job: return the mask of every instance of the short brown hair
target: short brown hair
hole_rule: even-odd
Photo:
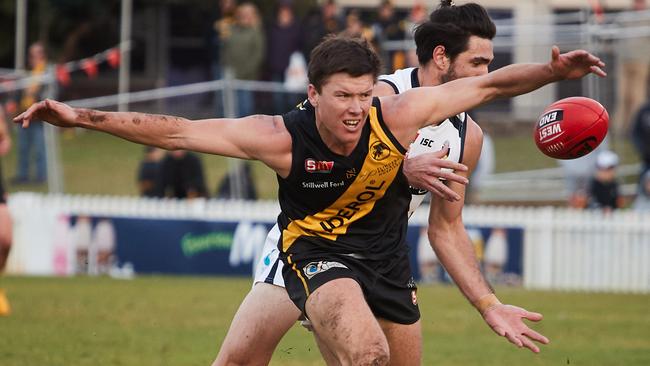
[[[327,37],[316,47],[312,50],[308,67],[308,74],[309,82],[314,85],[317,91],[320,92],[322,86],[331,75],[338,73],[345,73],[355,77],[371,74],[376,82],[381,69],[381,63],[380,59],[376,53],[365,39],[333,35]]]

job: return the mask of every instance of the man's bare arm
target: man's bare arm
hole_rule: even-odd
[[[79,127],[106,132],[133,142],[173,150],[187,150],[239,158],[261,160],[281,175],[288,174],[291,162],[291,138],[280,116],[257,115],[236,119],[212,119],[193,121],[180,117],[132,112],[108,112],[79,108],[73,108],[65,104],[51,100],[45,100],[31,106],[27,111],[16,117],[14,121],[27,127],[31,120],[43,120],[61,127]]]
[[[477,309],[481,314],[486,322],[498,335],[506,337],[509,341],[519,347],[525,347],[536,353],[540,351],[538,346],[533,341],[548,344],[547,338],[531,329],[522,320],[540,321],[543,316],[512,305],[504,305],[499,302],[483,275],[476,257],[473,245],[466,232],[462,218],[462,209],[464,204],[465,186],[454,182],[449,182],[449,186],[462,197],[460,201],[452,202],[435,199],[431,201],[428,232],[430,242],[440,261],[464,295]],[[469,121],[468,132],[464,157],[469,168],[468,175],[476,167],[481,150],[482,140],[482,133],[474,121]]]
[[[545,64],[516,64],[507,66],[482,76],[462,78],[434,87],[425,87],[415,88],[396,96],[382,98],[382,113],[391,130],[400,142],[404,143],[414,136],[417,129],[429,124],[436,124],[450,116],[463,112],[498,98],[511,97],[527,93],[550,83],[566,79],[576,79],[592,73],[601,76],[607,75],[601,68],[605,65],[599,58],[585,51],[581,50],[560,54],[558,47],[553,47],[551,61]],[[408,110],[408,116],[403,115]]]

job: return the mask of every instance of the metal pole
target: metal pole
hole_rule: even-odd
[[[238,111],[236,111],[237,99],[236,90],[233,86],[234,73],[231,68],[226,68],[224,71],[224,81],[223,98],[224,114],[226,118],[236,118]],[[228,166],[229,168],[226,176],[230,178],[230,197],[233,199],[240,199],[243,197],[242,190],[242,178],[241,176],[242,170],[241,162],[237,159],[228,159]]]
[[[46,152],[47,179],[48,187],[50,193],[63,193],[64,191],[63,174],[60,156],[58,127],[45,123],[44,123],[44,133]],[[48,68],[48,74],[44,81],[43,79],[43,84],[46,89],[44,96],[52,99],[56,98],[56,79],[54,73],[54,67]]]
[[[124,111],[128,110],[128,106],[129,100],[126,94],[129,90],[130,76],[130,54],[129,50],[130,46],[132,15],[132,0],[122,0],[121,7],[120,43],[120,63],[118,89],[119,96],[118,111]]]
[[[16,0],[16,18],[15,41],[15,57],[14,68],[17,70],[25,70],[26,38],[26,30],[27,0]]]

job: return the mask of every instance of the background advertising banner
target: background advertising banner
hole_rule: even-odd
[[[54,251],[53,266],[57,274],[72,274],[76,273],[126,275],[134,273],[149,274],[153,273],[236,276],[251,276],[268,232],[274,223],[266,222],[242,221],[236,222],[214,221],[98,217],[76,216],[59,221],[66,228],[59,228],[58,232],[65,232],[58,240]],[[467,230],[483,270],[492,284],[521,285],[523,232],[521,228],[481,227],[472,227]],[[423,282],[450,282],[449,276],[445,272],[429,244],[425,226],[410,225],[407,232],[412,269],[415,278]]]

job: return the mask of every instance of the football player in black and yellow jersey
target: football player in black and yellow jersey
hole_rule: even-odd
[[[37,103],[13,120],[27,128],[31,120],[43,120],[61,127],[79,127],[103,131],[136,142],[172,150],[183,149],[239,158],[260,160],[277,173],[280,187],[279,198],[282,211],[278,219],[281,235],[279,247],[284,265],[283,276],[291,299],[311,321],[314,330],[341,364],[386,364],[400,353],[414,354],[410,363],[418,363],[421,356],[419,313],[405,253],[406,216],[410,199],[409,185],[401,171],[405,148],[415,137],[419,129],[497,98],[523,94],[555,81],[580,78],[590,73],[604,76],[604,63],[584,50],[562,54],[553,46],[551,61],[545,64],[515,64],[482,76],[454,80],[436,87],[415,88],[398,95],[373,99],[372,93],[379,71],[379,58],[365,41],[340,37],[325,39],[313,52],[309,66],[308,106],[281,116],[256,115],[235,119],[212,119],[193,121],[178,117],[128,112],[106,112],[71,107],[51,99]],[[513,338],[521,346],[531,347],[532,339],[545,341],[520,320],[526,315],[522,309],[500,304],[482,279],[463,272],[459,286],[497,333]]]

